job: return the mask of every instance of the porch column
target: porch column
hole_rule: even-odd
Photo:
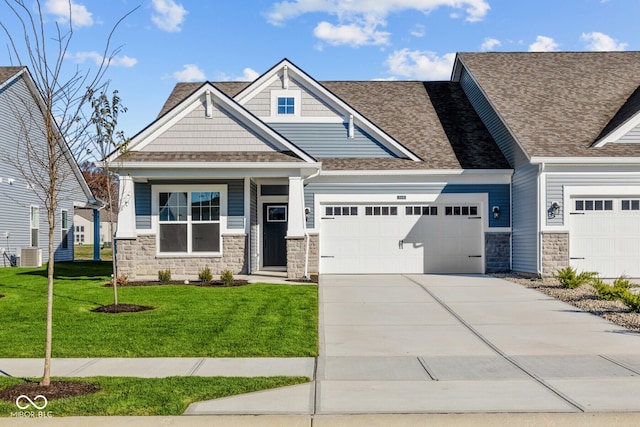
[[[93,261],[100,261],[100,211],[97,209],[93,209],[93,239],[94,243],[93,248]]]
[[[133,179],[129,176],[120,176],[119,183],[120,205],[118,215],[118,222],[116,234],[116,239],[134,239],[138,236],[136,235],[135,214],[134,191]]]
[[[287,236],[289,238],[304,237],[305,233],[304,223],[305,219],[304,210],[303,186],[301,177],[289,177],[289,192],[288,211],[289,209]]]

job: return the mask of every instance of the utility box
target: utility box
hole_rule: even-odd
[[[42,248],[34,248],[30,247],[28,248],[21,248],[20,263],[20,267],[32,267],[34,268],[42,266]]]

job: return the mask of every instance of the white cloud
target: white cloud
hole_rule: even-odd
[[[244,82],[249,81],[253,81],[259,77],[260,75],[258,72],[248,67],[245,67],[241,76],[233,77],[225,73],[218,73],[216,80],[219,81],[240,81]]]
[[[385,45],[389,43],[389,32],[376,31],[376,26],[373,24],[368,24],[360,25],[356,24],[340,25],[333,25],[325,21],[318,24],[314,30],[314,35],[321,40],[333,46],[342,45],[349,45],[354,47],[365,45]]]
[[[176,4],[174,0],[152,0],[154,13],[152,16],[152,20],[160,30],[171,32],[181,32],[181,26],[185,21],[185,17],[188,12],[181,4]]]
[[[45,11],[56,16],[56,20],[59,22],[68,22],[70,17],[74,27],[93,26],[93,20],[92,13],[88,11],[86,7],[83,5],[65,0],[47,0],[45,4]]]
[[[628,44],[626,43],[620,43],[615,39],[603,33],[599,32],[593,32],[589,33],[583,33],[580,39],[586,43],[586,48],[591,51],[624,51]]]
[[[438,80],[447,79],[450,77],[455,57],[455,53],[448,53],[439,58],[434,52],[416,50],[412,51],[407,48],[394,52],[387,58],[386,62],[389,67],[389,73],[395,76],[425,80]]]
[[[384,45],[389,43],[390,33],[378,29],[386,26],[386,19],[390,14],[410,10],[417,10],[427,14],[440,7],[448,7],[466,12],[466,21],[474,22],[482,20],[491,8],[486,0],[289,0],[285,0],[274,4],[266,15],[269,22],[274,25],[282,25],[287,21],[308,13],[324,13],[336,17],[338,21],[335,25],[322,20],[316,27],[313,33],[322,40],[332,45],[341,45],[346,44],[351,46],[372,45]],[[412,31],[413,36],[420,36],[421,30]]]
[[[547,52],[554,51],[558,50],[559,44],[552,38],[544,36],[537,36],[536,41],[528,47],[529,52]]]
[[[410,34],[415,37],[420,38],[425,36],[425,28],[423,25],[417,24],[419,25],[416,25],[410,30]]]
[[[172,75],[176,80],[184,82],[202,81],[206,80],[205,74],[197,65],[193,64],[186,64],[183,66],[183,70],[174,72]]]
[[[485,39],[481,45],[481,50],[484,51],[490,51],[494,50],[494,48],[501,46],[501,42],[498,40],[494,38],[488,38],[490,37],[486,38]]]
[[[104,62],[106,62],[105,58],[99,53],[94,51],[82,51],[74,54],[68,53],[66,57],[73,60],[77,63],[83,63],[88,60],[93,61],[96,65],[100,65]],[[118,66],[128,68],[135,66],[138,62],[137,59],[126,56],[117,56],[109,59],[109,66]]]

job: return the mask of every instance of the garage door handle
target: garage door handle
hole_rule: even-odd
[[[584,257],[570,257],[571,260],[583,260],[586,258]]]
[[[483,256],[481,255],[470,255],[467,257],[472,258],[480,258]]]
[[[570,212],[570,215],[584,215],[584,213],[582,212]]]
[[[478,216],[471,216],[473,217],[468,217],[468,219],[482,219],[482,217]]]
[[[336,258],[333,256],[321,256],[321,258]]]

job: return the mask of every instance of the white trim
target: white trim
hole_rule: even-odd
[[[224,184],[196,184],[192,185],[188,184],[183,185],[177,184],[172,185],[152,185],[151,191],[152,202],[151,223],[156,235],[156,256],[167,257],[195,256],[193,257],[220,256],[223,254],[223,241],[222,236],[229,233],[227,222],[228,220],[227,204],[228,194],[228,186]],[[194,224],[191,219],[190,205],[187,201],[187,253],[180,252],[174,253],[164,252],[160,252],[159,211],[159,193],[164,192],[186,192],[188,202],[191,197],[191,193],[200,191],[216,192],[220,193],[219,238],[220,252],[193,252],[191,249],[191,229],[190,225]]]
[[[630,131],[640,124],[640,112],[637,112],[630,118],[607,135],[596,142],[592,147],[598,148],[602,147],[608,143],[617,143],[619,139],[626,135]]]
[[[122,162],[120,170],[126,168],[135,169],[154,169],[156,168],[163,169],[167,168],[174,169],[263,169],[317,169],[321,167],[321,163],[317,162],[301,163],[303,162],[262,162],[258,163],[250,162]]]
[[[270,119],[279,119],[286,121],[294,120],[300,118],[302,106],[301,97],[301,91],[296,89],[283,89],[279,90],[271,90],[270,95]],[[278,102],[279,98],[294,98],[293,114],[278,114]]]
[[[640,164],[640,157],[532,157],[529,161],[533,164],[560,164],[575,165],[584,164],[595,165],[599,164],[604,165],[610,164],[615,165],[620,165],[625,164],[636,165]]]

